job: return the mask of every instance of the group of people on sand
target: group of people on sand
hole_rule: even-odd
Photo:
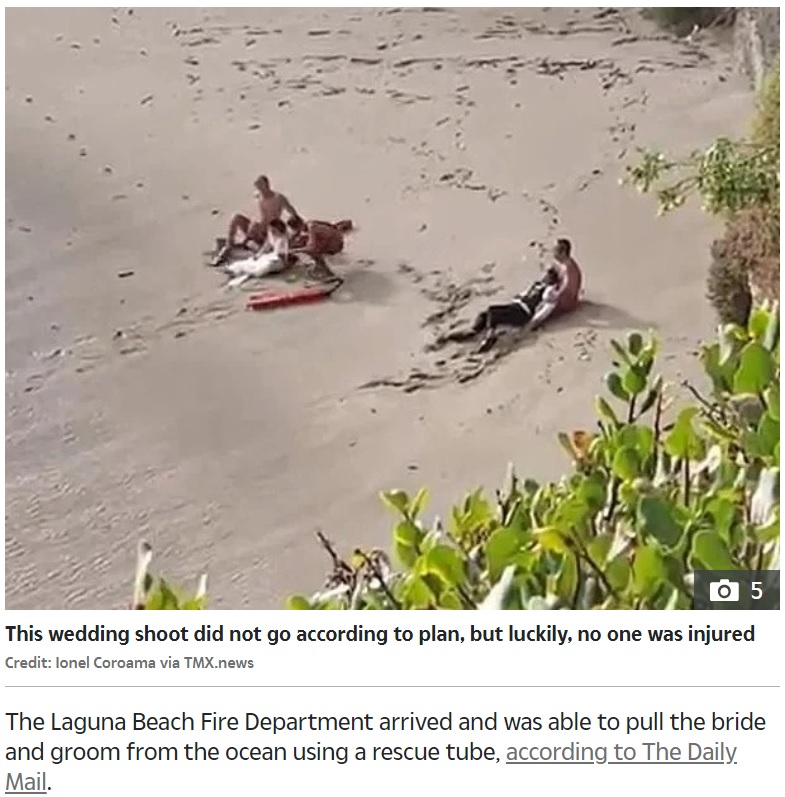
[[[343,252],[345,234],[353,229],[351,221],[345,220],[334,223],[316,220],[307,221],[302,218],[288,199],[281,193],[273,190],[268,177],[261,175],[253,183],[258,216],[255,220],[238,213],[231,219],[226,240],[221,239],[211,266],[221,267],[233,278],[228,284],[235,287],[248,279],[281,272],[297,261],[300,254],[312,260],[311,273],[323,281],[337,279],[324,258]],[[244,250],[247,256],[239,260],[229,260],[238,248]],[[285,212],[288,216],[287,221],[282,220]]]
[[[314,276],[324,280],[338,280],[324,258],[343,252],[345,234],[353,229],[351,221],[346,220],[333,223],[321,221],[305,221],[284,195],[273,190],[267,177],[259,176],[254,183],[259,218],[253,219],[238,213],[231,219],[226,240],[221,243],[211,265],[224,268],[231,278],[229,285],[238,285],[250,278],[281,272],[303,255],[311,259]],[[575,311],[580,301],[583,279],[581,269],[573,258],[571,241],[560,237],[553,250],[553,262],[527,290],[514,296],[509,302],[491,305],[481,312],[469,327],[453,331],[442,337],[441,341],[470,341],[482,336],[479,351],[487,351],[496,343],[499,326],[535,330],[548,320]],[[229,262],[231,255],[238,246],[251,254],[244,259]],[[283,213],[288,214],[288,221],[283,221]]]

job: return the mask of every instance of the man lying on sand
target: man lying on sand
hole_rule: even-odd
[[[242,214],[235,214],[230,223],[226,243],[215,256],[211,262],[212,266],[217,267],[226,261],[234,247],[239,245],[254,250],[264,245],[267,239],[268,226],[271,221],[280,220],[285,210],[293,217],[298,217],[297,212],[286,197],[282,194],[272,190],[268,177],[261,175],[254,181],[254,194],[258,207],[258,220],[253,220]],[[242,237],[238,241],[238,232]]]
[[[478,315],[470,329],[450,333],[442,338],[443,341],[462,341],[471,340],[481,333],[486,333],[479,350],[483,352],[489,350],[496,342],[496,329],[500,326],[535,329],[550,318],[573,311],[578,306],[582,283],[581,270],[571,256],[571,243],[563,238],[558,240],[554,249],[555,263],[547,269],[543,277],[535,281],[525,293],[519,294],[509,303],[492,305]]]
[[[267,225],[267,236],[266,240],[256,253],[246,259],[230,263],[224,267],[224,271],[234,277],[226,285],[231,288],[238,286],[250,278],[255,278],[277,273],[284,270],[289,265],[289,240],[285,224],[279,219],[271,219]]]
[[[298,216],[293,216],[288,223],[290,230],[292,251],[309,256],[313,260],[316,276],[331,278],[335,276],[332,271],[326,263],[325,256],[336,255],[343,251],[344,243],[344,234],[352,230],[353,226],[351,220],[344,220],[334,223],[316,220],[306,222]]]

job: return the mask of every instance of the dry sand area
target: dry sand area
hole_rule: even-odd
[[[313,538],[318,527],[342,548],[388,544],[390,523],[376,495],[381,488],[430,486],[433,513],[443,513],[467,488],[498,485],[510,460],[526,475],[553,479],[568,467],[554,435],[594,424],[593,399],[608,365],[607,340],[634,328],[657,329],[669,375],[693,373],[695,344],[715,326],[703,289],[714,225],[695,207],[657,220],[654,200],[618,186],[636,146],[653,144],[683,153],[719,135],[743,131],[753,100],[721,44],[678,41],[642,21],[633,9],[11,9],[6,15],[6,608],[121,608],[128,605],[137,540],[153,544],[158,567],[185,584],[207,569],[215,608],[276,608],[287,594],[319,587],[329,562]],[[336,268],[347,283],[329,302],[263,313],[245,312],[243,291],[227,292],[204,258],[234,210],[252,210],[252,179],[265,172],[307,218],[352,218],[358,228]],[[585,309],[512,346],[503,357],[431,345],[441,332],[495,300],[524,289],[537,273],[542,251],[557,235],[570,237],[586,277]]]

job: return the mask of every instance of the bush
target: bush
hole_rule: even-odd
[[[757,299],[776,301],[779,296],[779,272],[780,268],[779,245],[779,219],[772,218],[772,210],[766,206],[742,211],[729,220],[722,238],[715,241],[712,247],[712,263],[709,270],[708,287],[709,299],[722,322],[745,323],[753,301],[753,293],[750,286],[754,286]]]
[[[771,188],[763,198],[739,209],[729,218],[723,237],[714,243],[708,281],[708,296],[722,322],[745,323],[755,294],[755,299],[776,301],[779,297],[780,245],[779,159],[780,122],[779,70],[777,66],[765,80],[759,95],[758,107],[750,143],[759,152],[769,152],[771,157],[768,167],[772,176]]]
[[[760,297],[773,301],[778,300],[780,285],[780,207],[779,182],[768,204],[750,210],[741,224],[750,230],[744,237],[746,259],[742,263],[750,275],[750,280]],[[767,148],[776,153],[772,168],[779,177],[780,121],[780,75],[778,64],[766,78],[761,88],[758,104],[758,110],[753,128],[752,140],[758,147]]]
[[[681,36],[689,34],[696,25],[701,28],[719,24],[728,25],[732,23],[735,15],[735,9],[729,8],[693,8],[671,7],[652,7],[643,9],[644,16],[662,27],[673,31],[676,35]]]
[[[746,326],[752,306],[752,295],[747,274],[740,261],[745,252],[739,250],[734,234],[734,225],[732,221],[726,229],[725,235],[720,239],[714,241],[711,250],[712,261],[709,267],[707,286],[707,298],[715,310],[721,323],[733,323]]]
[[[759,93],[757,113],[753,125],[752,141],[759,146],[769,146],[776,147],[779,151],[780,139],[780,76],[779,63],[772,68],[762,85]]]
[[[693,400],[674,412],[664,380],[655,374],[657,344],[633,332],[624,345],[613,341],[614,367],[605,379],[608,395],[597,398],[597,431],[560,435],[559,440],[573,464],[573,474],[552,485],[520,480],[511,470],[505,487],[491,499],[478,489],[451,509],[446,527],[438,520],[426,527],[421,519],[428,496],[424,489],[412,497],[399,489],[382,494],[383,501],[396,515],[392,544],[395,564],[383,552],[358,550],[343,559],[321,534],[334,566],[324,590],[310,597],[294,596],[286,604],[292,609],[462,609],[485,608],[532,609],[684,609],[692,607],[691,570],[770,569],[779,565],[779,311],[773,308],[753,312],[747,329],[731,324],[722,329],[719,342],[703,347],[701,358],[712,389],[706,397],[687,384]]]
[[[722,322],[745,323],[754,299],[776,301],[779,296],[780,205],[779,70],[778,65],[765,80],[758,97],[758,110],[749,139],[738,141],[721,138],[706,150],[694,152],[682,160],[673,160],[658,152],[642,150],[639,162],[627,168],[627,180],[642,192],[655,192],[658,202],[658,212],[662,214],[682,206],[693,193],[701,197],[705,210],[726,220],[726,228],[722,238],[714,242],[707,284],[708,296]]]

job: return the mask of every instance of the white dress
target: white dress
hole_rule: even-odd
[[[289,249],[289,242],[286,236],[268,235],[268,242],[272,248],[270,251],[228,264],[225,271],[235,276],[226,287],[235,287],[250,278],[255,278],[277,273],[285,269],[287,264]]]

